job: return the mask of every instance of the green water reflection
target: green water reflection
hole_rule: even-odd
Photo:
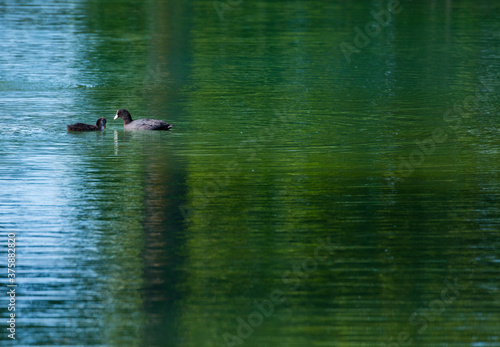
[[[500,161],[497,140],[500,8],[496,1],[402,1],[381,26],[373,26],[374,14],[386,13],[389,1],[148,1],[88,1],[0,4],[3,55],[0,59],[0,101],[5,127],[1,130],[1,232],[16,232],[19,238],[19,343],[29,345],[196,346],[499,346],[499,241]],[[121,122],[111,120],[118,108],[128,108],[134,118],[150,116],[176,125],[169,133],[124,133]],[[79,121],[93,123],[98,116],[108,116],[108,130],[101,134],[65,134],[65,125]],[[2,344],[12,342],[2,333]]]

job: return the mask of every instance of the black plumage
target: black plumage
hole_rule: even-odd
[[[119,118],[123,119],[124,123],[124,129],[127,130],[168,130],[174,126],[162,120],[150,119],[146,118],[133,121],[130,114],[126,109],[119,109],[114,117],[115,121],[118,117]]]
[[[77,123],[70,125],[67,126],[67,130],[70,131],[100,131],[105,129],[106,127],[106,122],[107,124],[106,118],[102,117],[98,119],[97,118],[96,125],[93,125],[81,123]]]

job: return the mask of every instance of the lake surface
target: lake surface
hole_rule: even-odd
[[[0,2],[0,269],[1,346],[500,346],[500,238],[500,142],[498,134],[500,71],[500,6],[498,1],[368,1],[118,1],[79,1],[34,0]],[[118,108],[127,108],[135,118],[152,117],[175,124],[171,132],[124,132],[122,120],[112,120]],[[108,117],[105,133],[66,133],[66,125],[78,122],[93,123],[101,116]],[[9,235],[15,238],[15,279],[8,278]],[[15,284],[15,311],[8,311],[10,285]],[[8,331],[10,314],[15,313],[15,335]]]

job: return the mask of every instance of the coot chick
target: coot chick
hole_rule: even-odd
[[[106,122],[107,124],[106,118],[102,117],[98,119],[97,120],[96,125],[93,125],[81,123],[77,123],[70,125],[67,126],[67,130],[70,131],[100,131],[106,129]]]
[[[140,119],[133,121],[129,112],[125,109],[121,109],[117,111],[114,120],[120,118],[124,120],[124,129],[127,130],[168,130],[174,126],[162,120],[149,119],[145,118],[146,119]]]

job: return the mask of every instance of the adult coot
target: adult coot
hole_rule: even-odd
[[[77,123],[70,125],[67,126],[67,130],[70,131],[100,131],[106,129],[106,122],[107,124],[106,118],[102,117],[98,119],[97,120],[96,125],[93,125],[81,123]]]
[[[114,117],[115,121],[118,117],[119,118],[123,119],[124,123],[124,129],[127,130],[168,130],[174,126],[162,120],[149,119],[145,118],[146,119],[140,119],[133,121],[129,112],[125,109],[119,109]]]

